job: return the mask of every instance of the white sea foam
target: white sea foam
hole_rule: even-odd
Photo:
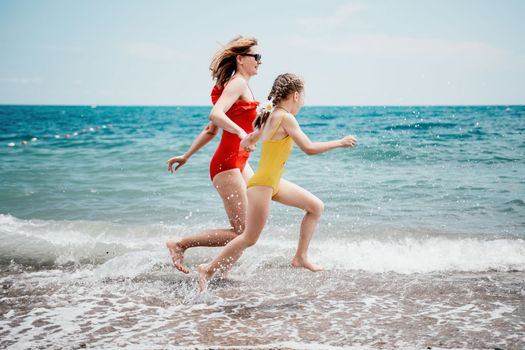
[[[392,271],[400,273],[421,273],[437,271],[471,271],[498,270],[502,271],[513,270],[523,271],[525,267],[525,241],[521,239],[494,239],[488,240],[477,238],[430,237],[421,239],[409,238],[386,241],[367,239],[350,242],[341,241],[337,242],[317,242],[313,251],[312,258],[317,261],[322,262],[326,268],[354,269],[372,272],[383,272]]]
[[[157,262],[163,260],[158,255],[148,251],[139,251],[135,252],[129,252],[125,254],[107,261],[98,267],[94,275],[100,278],[125,277],[131,278],[151,270]]]
[[[124,276],[131,277],[158,264],[170,264],[164,243],[167,238],[187,232],[188,228],[159,225],[140,226],[122,225],[100,222],[21,220],[8,215],[0,215],[0,233],[3,242],[0,248],[0,255],[4,263],[12,261],[23,264],[39,264],[61,265],[71,263],[85,263],[98,264],[100,277]],[[506,271],[512,270],[525,271],[525,241],[521,239],[504,238],[496,239],[478,237],[427,236],[419,238],[407,234],[407,237],[379,238],[354,237],[346,239],[317,238],[311,243],[310,258],[327,269],[358,270],[379,273],[391,271],[404,274],[443,271],[485,271],[489,270]],[[256,246],[247,250],[237,265],[236,270],[248,275],[265,266],[287,266],[294,253],[296,241],[267,235]],[[185,257],[189,265],[209,260],[216,255],[218,249],[202,248],[189,250]]]

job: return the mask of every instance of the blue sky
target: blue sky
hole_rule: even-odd
[[[307,105],[436,105],[479,104],[525,104],[525,1],[469,1],[465,0],[415,1],[308,1],[156,1],[116,0],[110,1],[0,0],[0,104],[209,105],[212,82],[208,69],[211,57],[221,44],[239,34],[258,37],[263,62],[258,75],[249,82],[257,98],[264,101],[276,75],[283,72],[293,72],[305,77]]]

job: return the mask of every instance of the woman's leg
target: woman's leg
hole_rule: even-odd
[[[217,257],[209,264],[204,264],[199,266],[199,289],[204,290],[208,280],[212,278],[215,273],[220,270],[227,270],[238,260],[244,250],[256,243],[265,225],[269,211],[271,202],[272,188],[268,187],[257,186],[247,190],[248,202],[246,228],[243,233],[228,243]]]
[[[279,191],[273,199],[276,201],[286,205],[296,207],[307,211],[301,223],[300,232],[300,237],[296,253],[291,263],[292,267],[303,267],[315,272],[319,271],[322,269],[308,261],[307,255],[309,244],[321,215],[324,210],[324,205],[322,201],[314,195],[301,187],[282,178],[279,185]]]
[[[232,228],[213,229],[208,230],[184,237],[178,240],[168,240],[166,244],[169,250],[174,266],[179,270],[185,273],[189,273],[188,268],[183,265],[183,257],[185,250],[191,247],[204,246],[212,247],[223,246],[243,232],[245,226],[246,208],[247,204],[245,175],[247,176],[254,173],[248,165],[242,175],[238,169],[227,170],[216,175],[212,181],[221,198]]]

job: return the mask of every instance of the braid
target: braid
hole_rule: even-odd
[[[290,73],[286,73],[278,76],[275,80],[267,100],[272,100],[273,105],[279,104],[282,100],[286,99],[291,93],[303,91],[304,87],[304,83],[302,79],[298,76],[294,74]]]
[[[304,83],[302,79],[298,76],[294,74],[290,73],[278,75],[274,82],[271,90],[268,96],[268,100],[271,101],[274,106],[278,105],[282,101],[289,97],[292,93],[297,92],[302,92],[304,89]],[[270,115],[270,111],[263,111],[256,119],[254,123],[254,128],[262,128]]]

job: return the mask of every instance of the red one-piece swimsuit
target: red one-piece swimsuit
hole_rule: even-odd
[[[251,154],[240,147],[241,140],[238,136],[223,129],[222,136],[218,147],[210,163],[210,175],[211,181],[219,173],[228,170],[238,168],[242,172],[250,155]],[[249,101],[237,100],[226,113],[227,116],[247,133],[254,132],[253,123],[257,115],[257,111],[258,101]],[[224,90],[215,85],[211,93],[211,98],[214,106]]]

